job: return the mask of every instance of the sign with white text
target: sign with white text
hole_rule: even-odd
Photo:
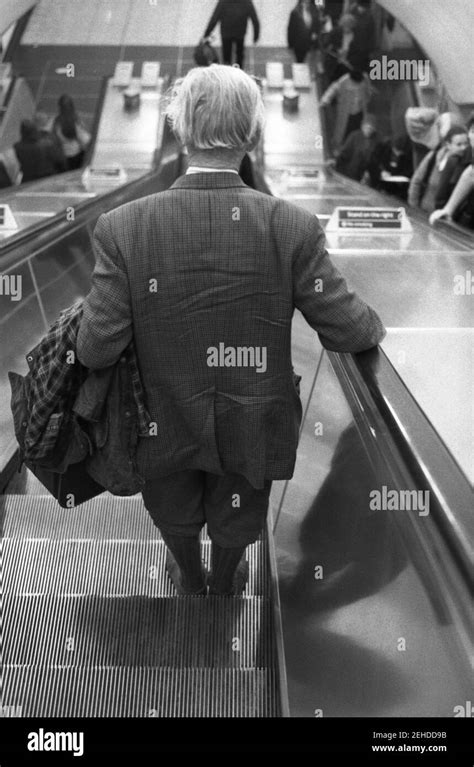
[[[412,231],[411,225],[407,218],[405,208],[347,207],[337,207],[329,220],[326,231],[349,231],[352,233],[359,231],[363,232],[372,231],[379,233],[388,233],[407,232]]]

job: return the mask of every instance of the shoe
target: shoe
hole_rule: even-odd
[[[176,590],[178,595],[201,596],[207,596],[207,581],[208,573],[204,566],[202,568],[202,572],[204,587],[196,591],[190,590],[184,587],[182,581],[182,573],[172,553],[167,548],[166,555],[166,569],[171,580]]]
[[[212,585],[212,573],[209,574],[207,581],[209,588],[209,595],[218,596],[238,596],[242,594],[245,588],[249,575],[249,566],[244,555],[240,561],[233,577],[232,590],[229,592],[223,592],[215,590]]]

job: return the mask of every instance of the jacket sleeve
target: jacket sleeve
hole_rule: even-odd
[[[464,171],[458,181],[445,207],[446,212],[451,216],[453,216],[457,209],[465,199],[470,192],[474,189],[474,169],[473,165],[469,165]]]
[[[222,9],[222,0],[219,0],[214,11],[207,27],[204,34],[204,37],[208,37],[211,34],[215,27],[221,19]]]
[[[258,40],[260,35],[260,24],[258,16],[252,0],[250,0],[249,5],[249,14],[253,25],[254,31],[254,40],[255,44]]]
[[[367,111],[368,105],[372,97],[376,96],[376,92],[371,83],[367,75],[365,74],[363,82],[363,92],[364,108],[364,112]]]
[[[131,306],[128,279],[121,255],[115,243],[107,215],[102,215],[98,220],[94,233],[94,251],[96,262],[92,278],[92,287],[83,304],[83,316],[79,330],[77,342],[77,354],[80,362],[89,369],[101,369],[116,363],[123,351],[132,339],[133,334]]]
[[[376,346],[385,336],[385,329],[377,313],[355,294],[349,290],[343,277],[332,263],[325,247],[325,235],[316,218],[309,225],[304,243],[293,262],[293,303],[302,313],[310,326],[317,332],[323,346],[329,350],[341,352],[360,352]]]
[[[321,97],[320,106],[326,106],[330,104],[340,93],[341,89],[341,84],[340,79],[331,84],[326,90]]]
[[[423,184],[433,152],[428,152],[423,159],[415,171],[410,182],[408,192],[408,204],[413,207],[418,207],[421,201],[423,190]]]
[[[456,159],[452,157],[449,157],[444,168],[441,172],[438,185],[435,196],[435,209],[443,208],[447,201],[454,186],[460,175],[458,177],[453,183],[457,169],[456,163]]]

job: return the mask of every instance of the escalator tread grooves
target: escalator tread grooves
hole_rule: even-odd
[[[4,505],[3,572],[2,705],[22,705],[22,716],[164,717],[279,717],[277,661],[269,586],[269,565],[265,537],[247,549],[251,577],[242,598],[193,598],[177,596],[165,570],[165,546],[138,498],[101,497],[75,510],[63,510],[48,496],[6,496]],[[203,558],[209,567],[210,541],[204,532],[202,539]],[[153,564],[155,578],[148,577]]]

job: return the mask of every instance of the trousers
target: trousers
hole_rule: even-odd
[[[187,470],[178,472],[146,482],[142,494],[145,506],[156,526],[167,535],[197,537],[206,522],[210,539],[222,548],[236,548],[246,546],[256,541],[265,525],[272,481],[266,481],[263,489],[255,489],[243,475],[229,474],[221,476],[198,470]]]
[[[222,41],[223,63],[228,65],[232,64],[232,55],[234,44],[235,46],[236,62],[242,70],[243,69],[244,57],[244,39],[238,38],[223,38]]]

